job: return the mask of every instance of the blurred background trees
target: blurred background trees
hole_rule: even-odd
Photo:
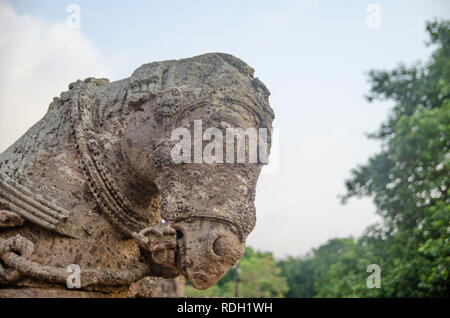
[[[353,170],[351,179],[346,182],[347,194],[343,197],[343,201],[355,196],[369,196],[373,198],[378,212],[383,218],[383,224],[369,229],[366,234],[357,241],[356,257],[360,259],[366,258],[369,263],[379,264],[383,272],[383,288],[371,291],[364,289],[355,295],[369,296],[371,292],[375,296],[392,297],[411,297],[444,296],[448,295],[450,258],[449,237],[450,207],[449,203],[450,117],[450,21],[436,21],[427,24],[427,30],[430,36],[430,44],[436,48],[428,64],[409,67],[402,65],[391,71],[369,71],[371,87],[367,100],[380,99],[389,99],[395,102],[389,118],[381,127],[378,132],[369,136],[382,141],[382,151],[369,159],[368,163]],[[351,268],[347,268],[342,279],[352,279]],[[353,294],[345,291],[335,296],[349,296]]]
[[[381,141],[382,147],[381,151],[369,159],[367,163],[352,170],[352,176],[346,183],[347,193],[341,198],[344,204],[349,198],[367,196],[373,198],[378,213],[383,219],[382,224],[370,226],[358,240],[352,238],[332,239],[303,258],[289,258],[276,262],[270,253],[255,252],[249,247],[240,263],[239,297],[449,297],[449,287],[450,249],[449,245],[450,227],[449,171],[450,151],[450,21],[441,20],[428,23],[426,29],[430,37],[429,45],[434,46],[434,51],[428,63],[411,66],[400,65],[392,71],[374,70],[368,73],[371,88],[367,97],[369,102],[375,99],[390,100],[395,103],[390,115],[377,132],[368,136]],[[233,269],[219,283],[206,291],[198,292],[187,285],[186,296],[234,296]],[[381,269],[381,288],[367,288],[366,281],[369,275],[366,271],[368,264],[378,264]]]

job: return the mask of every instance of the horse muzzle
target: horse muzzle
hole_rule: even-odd
[[[188,279],[194,288],[199,289],[205,289],[211,286],[220,280],[229,270],[234,265],[241,259],[245,250],[245,243],[241,242],[237,231],[232,225],[213,219],[203,219],[198,219],[185,220],[174,222],[171,226],[177,231],[177,242],[176,263],[180,273]]]

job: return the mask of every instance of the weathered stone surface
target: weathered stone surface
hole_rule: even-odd
[[[139,67],[130,78],[110,83],[107,79],[88,79],[71,83],[68,90],[52,101],[45,117],[0,156],[0,296],[43,297],[59,294],[65,297],[94,297],[100,296],[135,297],[149,297],[158,293],[154,277],[171,278],[183,275],[197,288],[207,288],[223,276],[242,256],[246,238],[255,225],[255,187],[262,164],[258,163],[187,163],[175,164],[170,155],[176,142],[170,139],[174,128],[185,127],[193,132],[193,120],[202,120],[203,127],[268,128],[270,138],[274,114],[268,103],[269,90],[253,75],[253,69],[240,60],[230,55],[218,53],[203,55],[187,59],[150,63]],[[66,270],[71,263],[81,268],[81,289],[67,290],[66,280],[70,274]]]

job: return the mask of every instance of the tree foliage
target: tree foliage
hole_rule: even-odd
[[[371,88],[367,98],[370,102],[377,99],[394,101],[395,105],[388,119],[377,132],[368,137],[382,141],[382,150],[366,163],[353,170],[351,179],[346,182],[347,193],[343,198],[344,203],[351,197],[371,196],[383,220],[382,224],[369,227],[359,240],[346,239],[332,240],[322,246],[306,259],[289,259],[281,264],[288,279],[291,297],[307,297],[311,295],[318,297],[444,297],[449,295],[450,248],[449,244],[450,222],[449,178],[450,142],[450,21],[435,21],[427,24],[427,30],[430,36],[430,44],[436,48],[429,62],[424,65],[419,64],[409,67],[402,65],[391,71],[369,71]],[[381,269],[381,288],[368,289],[366,282],[368,275],[366,269],[369,264],[378,264]],[[305,284],[303,289],[296,284]],[[306,269],[305,261],[310,265]]]
[[[450,255],[450,249],[448,244],[450,216],[449,184],[450,136],[450,21],[435,21],[427,24],[427,30],[430,36],[430,44],[436,47],[428,64],[409,67],[402,65],[391,71],[370,71],[371,90],[367,97],[369,101],[376,99],[388,99],[395,102],[391,115],[376,134],[369,136],[382,141],[383,150],[371,158],[368,163],[353,170],[351,179],[346,182],[347,193],[343,201],[354,196],[372,196],[378,212],[384,219],[383,226],[370,228],[368,232],[357,244],[362,247],[356,257],[363,257],[369,255],[382,266],[384,287],[376,292],[378,296],[422,297],[448,295]]]

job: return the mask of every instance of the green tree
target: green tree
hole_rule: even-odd
[[[430,44],[436,49],[426,65],[419,64],[409,67],[402,65],[391,71],[369,71],[371,87],[367,100],[386,99],[394,101],[395,105],[387,121],[383,123],[378,132],[369,136],[382,142],[382,151],[369,159],[368,163],[353,170],[351,179],[346,182],[347,193],[343,198],[343,202],[352,197],[368,196],[372,198],[384,222],[380,225],[372,225],[356,242],[352,238],[331,240],[312,252],[305,260],[292,258],[279,262],[290,288],[288,296],[299,297],[448,297],[450,283],[449,279],[450,257],[449,237],[450,221],[449,179],[450,141],[450,21],[435,21],[427,24],[426,28],[430,36]],[[366,269],[369,264],[378,264],[381,269],[381,288],[368,289],[366,282],[368,275]]]
[[[285,278],[281,274],[281,270],[277,264],[272,254],[268,252],[256,252],[247,247],[245,255],[241,260],[239,264],[239,297],[283,297],[288,290],[288,286]],[[227,291],[232,291],[234,287],[234,283],[230,281],[225,284]]]
[[[324,297],[335,296],[338,285],[331,283],[333,272],[334,274],[336,264],[339,264],[350,252],[351,254],[354,247],[354,242],[352,238],[346,238],[342,239],[332,239],[314,251],[314,265],[315,269],[314,284],[315,296]],[[342,283],[342,281],[337,278],[338,283]]]
[[[376,99],[388,99],[394,101],[395,105],[387,121],[383,124],[378,132],[369,136],[382,141],[382,151],[371,158],[367,164],[360,166],[352,171],[352,178],[346,182],[347,193],[343,200],[356,196],[372,196],[378,212],[384,219],[383,226],[374,227],[360,240],[359,245],[365,244],[363,249],[358,249],[360,256],[370,262],[378,261],[382,268],[383,286],[375,295],[393,297],[405,297],[448,296],[450,255],[450,249],[448,244],[450,217],[449,183],[450,137],[450,21],[435,21],[427,24],[427,30],[430,35],[430,44],[436,48],[428,64],[409,67],[402,65],[392,71],[370,71],[371,90],[367,97],[369,101]]]
[[[340,289],[347,290],[342,286],[349,282],[338,279],[339,275],[339,266],[343,264],[347,264],[353,254],[355,244],[352,238],[345,238],[341,239],[330,239],[327,243],[312,251],[311,254],[304,258],[289,258],[278,262],[280,266],[283,274],[287,279],[289,290],[285,297],[325,297],[329,296],[336,297]],[[330,281],[335,280],[333,283]]]
[[[282,275],[286,278],[288,285],[289,289],[285,296],[291,298],[309,298],[315,296],[314,283],[314,265],[313,258],[309,257],[303,258],[305,259],[299,258],[290,257],[286,259],[279,261],[278,264],[282,270]]]

